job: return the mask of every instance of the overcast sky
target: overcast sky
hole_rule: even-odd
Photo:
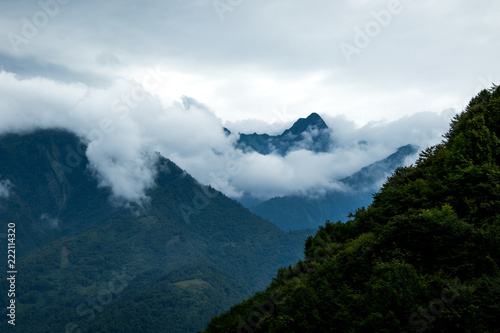
[[[475,93],[500,81],[500,68],[497,63],[500,52],[500,1],[432,0],[371,1],[365,0],[334,1],[318,0],[235,0],[99,1],[57,0],[23,1],[2,0],[0,4],[0,131],[56,126],[71,128],[92,143],[100,132],[106,134],[94,151],[94,163],[101,173],[116,176],[117,166],[105,172],[110,162],[103,157],[115,154],[113,161],[134,161],[134,168],[123,170],[124,175],[140,185],[126,184],[121,191],[131,197],[151,182],[147,162],[142,159],[143,149],[155,148],[206,183],[211,183],[209,173],[227,169],[228,160],[236,158],[247,167],[274,168],[276,186],[258,194],[263,197],[288,193],[290,184],[304,168],[323,168],[317,179],[305,181],[296,186],[313,187],[328,177],[340,176],[388,154],[400,144],[415,143],[423,145],[437,143],[454,113],[461,111]],[[314,112],[320,113],[330,126],[354,141],[369,136],[379,148],[362,158],[347,160],[343,168],[327,171],[328,165],[339,158],[311,156],[303,166],[303,158],[252,158],[230,151],[231,142],[222,134],[221,125],[236,131],[279,133],[295,120]],[[219,185],[226,193],[236,195],[251,188],[244,180],[255,172],[250,169],[240,175],[231,175],[232,187]],[[254,174],[255,184],[269,185],[270,178]],[[222,160],[210,152],[224,151],[228,157]],[[122,152],[123,140],[129,141],[128,152]],[[121,181],[107,179],[113,187]]]

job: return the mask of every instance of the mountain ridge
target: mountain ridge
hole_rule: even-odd
[[[246,152],[254,151],[264,155],[275,153],[282,156],[286,156],[289,152],[299,149],[305,149],[313,151],[317,153],[328,151],[331,144],[331,131],[321,117],[316,113],[311,113],[307,118],[300,118],[289,128],[285,130],[279,135],[258,134],[255,132],[252,134],[246,134],[240,133],[239,138],[235,146],[240,149]]]
[[[425,332],[497,332],[499,327],[500,281],[500,147],[500,88],[496,86],[489,90],[484,90],[472,99],[465,110],[454,118],[443,142],[423,151],[415,165],[399,168],[388,178],[370,206],[358,209],[346,223],[327,223],[305,242],[306,259],[293,266],[279,270],[268,288],[232,308],[230,312],[214,317],[203,333],[226,332],[282,333],[289,332]]]
[[[210,187],[201,185],[192,177],[168,159],[157,154],[155,186],[145,192],[149,200],[142,205],[115,207],[109,201],[111,190],[101,187],[88,167],[88,161],[82,154],[80,162],[72,153],[86,148],[74,134],[58,130],[42,130],[31,133],[0,138],[0,150],[8,163],[0,164],[0,173],[13,184],[8,197],[2,199],[0,224],[16,223],[17,245],[25,252],[17,257],[18,285],[23,287],[16,291],[17,319],[25,331],[38,332],[71,331],[107,331],[120,327],[141,331],[159,332],[166,329],[170,332],[194,332],[202,328],[210,317],[265,286],[271,279],[272,271],[285,264],[291,264],[302,256],[302,242],[310,232],[285,233],[275,226],[250,212],[247,208]],[[122,288],[108,286],[116,275],[127,281]],[[42,226],[44,213],[58,223],[57,227]],[[142,316],[126,315],[139,308],[150,309]],[[152,324],[144,326],[143,317],[148,317]],[[0,287],[1,294],[7,294],[4,282]],[[47,188],[49,179],[53,181],[53,191]],[[145,300],[157,306],[151,310]],[[7,307],[3,297],[0,304]],[[74,150],[69,155],[67,146]],[[0,326],[6,329],[6,320]],[[73,220],[68,216],[81,216]]]
[[[294,230],[300,230],[306,228],[317,228],[328,220],[339,221],[346,221],[348,213],[360,207],[369,205],[373,199],[372,193],[378,190],[380,180],[384,179],[398,167],[403,165],[406,158],[419,152],[417,146],[409,144],[398,148],[396,152],[381,160],[364,167],[353,174],[338,181],[346,188],[339,190],[329,190],[323,195],[311,198],[307,196],[293,195],[272,198],[249,207],[256,214],[267,219],[285,231]]]

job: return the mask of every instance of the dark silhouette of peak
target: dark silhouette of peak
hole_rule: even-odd
[[[312,113],[306,118],[300,118],[288,129],[284,131],[281,135],[275,136],[271,136],[267,134],[241,134],[236,146],[245,151],[255,151],[264,155],[275,153],[284,156],[290,152],[295,150],[304,149],[316,152],[327,152],[331,144],[330,131],[328,127],[321,117],[316,113]]]
[[[313,128],[322,129],[328,129],[328,127],[321,117],[316,113],[312,113],[306,118],[301,118],[296,121],[291,128],[285,131],[282,135],[285,135],[289,133],[294,134],[292,135],[297,135],[301,134],[309,129]]]

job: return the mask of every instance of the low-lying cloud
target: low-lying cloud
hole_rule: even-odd
[[[88,145],[87,156],[102,186],[110,186],[116,197],[128,200],[136,200],[144,197],[144,191],[154,185],[154,152],[158,151],[167,157],[176,157],[187,162],[191,159],[202,159],[216,155],[213,151],[224,151],[231,148],[231,143],[225,135],[220,122],[211,112],[202,107],[193,105],[186,98],[184,104],[176,103],[166,108],[151,94],[145,91],[141,85],[135,82],[118,79],[110,86],[105,88],[88,87],[82,84],[65,84],[42,78],[19,79],[12,73],[0,72],[0,90],[7,92],[0,103],[1,109],[6,111],[0,114],[0,133],[11,132],[25,132],[41,128],[65,128],[77,134]]]
[[[0,180],[0,198],[8,198],[10,194],[10,189],[12,186],[11,182],[9,180],[3,179],[5,180]]]
[[[45,226],[52,229],[57,229],[59,226],[60,222],[58,218],[51,217],[49,214],[45,214],[45,213],[40,216],[40,219]]]
[[[76,133],[88,145],[87,156],[101,186],[111,187],[115,197],[128,201],[144,200],[146,190],[154,186],[155,172],[155,152],[159,152],[190,173],[202,183],[211,185],[232,197],[238,197],[246,193],[262,199],[289,194],[317,195],[332,189],[343,189],[338,180],[355,172],[367,165],[391,155],[399,147],[410,143],[423,147],[438,143],[446,130],[454,112],[450,110],[440,113],[422,112],[391,122],[369,123],[361,128],[345,117],[323,117],[332,131],[332,148],[330,152],[316,154],[306,150],[296,150],[283,157],[273,154],[265,156],[254,153],[245,153],[233,147],[239,135],[230,124],[224,124],[209,108],[193,98],[184,97],[168,106],[164,106],[151,89],[147,90],[142,83],[116,78],[108,87],[94,87],[79,83],[63,83],[38,77],[21,79],[14,74],[3,71],[0,75],[0,88],[5,97],[0,100],[0,133],[13,132],[25,132],[41,128],[64,128]],[[8,184],[3,181],[0,185],[0,196],[8,194]],[[227,137],[222,126],[227,126],[233,133]],[[260,122],[245,122],[247,127]],[[272,125],[285,128],[291,124]],[[261,132],[262,128],[254,128],[253,132]]]

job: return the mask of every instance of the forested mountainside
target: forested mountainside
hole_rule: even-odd
[[[195,332],[203,328],[210,318],[265,287],[278,267],[291,264],[302,257],[302,244],[309,232],[286,233],[211,187],[203,186],[172,162],[153,152],[157,172],[154,186],[145,192],[147,199],[140,203],[117,204],[108,188],[101,186],[85,155],[87,147],[73,134],[60,130],[40,130],[31,133],[3,135],[0,139],[1,176],[0,215],[1,233],[7,232],[9,223],[15,223],[17,259],[16,302],[16,323],[22,332]],[[0,288],[1,295],[7,295],[8,281],[4,278]],[[7,319],[0,322],[0,331],[7,331]],[[7,249],[7,237],[1,237],[0,246]],[[0,305],[6,309],[9,298],[3,297]]]
[[[9,221],[16,222],[18,240],[16,250],[17,255],[23,255],[37,247],[44,245],[67,234],[99,224],[110,218],[117,210],[108,199],[112,193],[109,189],[99,187],[97,178],[93,177],[85,152],[86,148],[72,133],[55,129],[46,131],[37,131],[27,134],[7,134],[0,136],[0,180],[6,189],[6,195],[0,199],[0,221],[3,225]]]
[[[411,143],[400,147],[388,156],[358,170],[352,170],[350,175],[342,179],[325,179],[339,184],[339,188],[329,189],[317,194],[303,193],[291,194],[283,196],[273,197],[264,201],[255,197],[250,193],[246,193],[237,200],[256,214],[265,218],[285,231],[309,229],[315,229],[321,225],[328,219],[345,221],[348,213],[360,207],[369,205],[372,201],[372,195],[381,185],[385,178],[393,172],[397,167],[405,165],[406,159],[416,154],[419,148]],[[331,152],[341,148],[342,144],[335,139],[332,131],[318,113],[312,113],[308,117],[299,119],[289,128],[279,135],[257,134],[240,134],[235,146],[246,152],[256,152],[263,155],[273,154],[283,157],[296,150],[308,150],[318,154]],[[345,161],[337,160],[338,165],[342,165]],[[358,142],[365,142],[368,148],[368,142],[363,139]],[[227,129],[225,129],[227,134],[232,133]]]
[[[204,332],[442,332],[498,332],[500,325],[500,150],[500,89],[496,86],[489,90],[484,90],[471,100],[465,111],[455,117],[443,142],[424,151],[414,166],[398,168],[375,195],[373,203],[367,208],[356,211],[347,223],[327,223],[305,243],[305,259],[292,267],[280,269],[268,288],[236,306],[227,313],[214,317]]]

